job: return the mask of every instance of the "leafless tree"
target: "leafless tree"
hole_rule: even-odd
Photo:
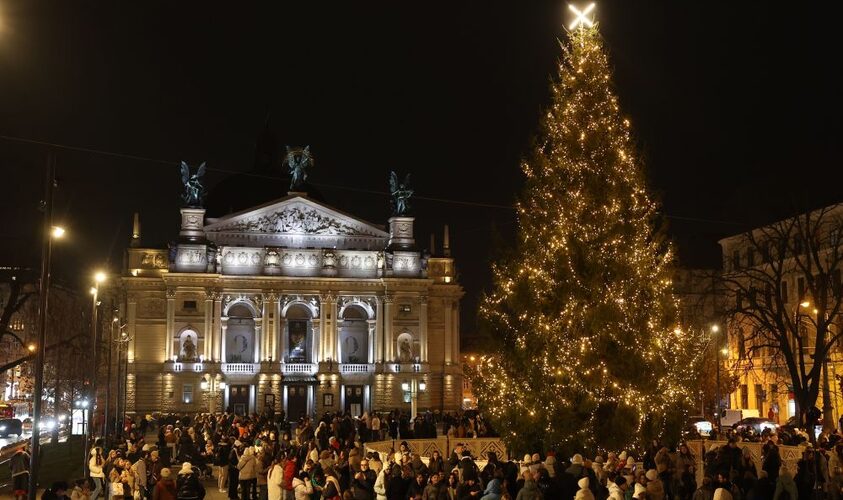
[[[843,329],[838,327],[843,299],[841,292],[843,205],[837,205],[807,213],[747,232],[729,244],[725,268],[722,278],[727,293],[726,312],[730,322],[729,329],[739,357],[754,363],[760,358],[768,370],[785,376],[798,404],[799,425],[805,425],[807,413],[816,405],[823,381],[823,366],[843,333]]]

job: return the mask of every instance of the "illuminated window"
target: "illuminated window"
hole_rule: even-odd
[[[193,384],[183,384],[183,395],[182,400],[185,404],[189,404],[193,402]]]

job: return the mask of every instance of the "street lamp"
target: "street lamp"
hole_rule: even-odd
[[[27,499],[36,500],[37,478],[40,467],[39,461],[40,455],[40,438],[41,410],[43,394],[43,373],[46,350],[46,335],[48,308],[52,246],[53,240],[61,238],[66,232],[61,228],[52,225],[53,198],[56,181],[55,176],[55,161],[52,153],[48,153],[46,168],[43,205],[41,270],[40,275],[39,304],[38,339],[36,347],[33,399],[33,424],[31,440],[30,470]]]
[[[715,409],[717,420],[717,424],[718,432],[722,432],[722,402],[720,378],[720,369],[721,361],[718,354],[715,354],[716,362],[716,404]],[[716,336],[720,330],[719,325],[713,324],[710,329],[712,336]],[[728,351],[725,347],[720,353],[728,354]]]
[[[98,333],[97,328],[98,319],[99,293],[99,286],[106,281],[106,274],[101,270],[96,270],[93,275],[94,286],[90,290],[92,297],[91,324],[91,333],[94,363],[90,383],[90,393],[92,400],[88,405],[86,401],[87,421],[93,422],[97,398],[97,369],[99,365]],[[84,438],[85,450],[89,449],[89,442],[93,436],[93,426],[85,426]],[[88,471],[88,462],[85,460],[83,468],[86,475]]]

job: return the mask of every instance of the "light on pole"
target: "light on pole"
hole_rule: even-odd
[[[720,378],[720,366],[721,362],[720,355],[721,354],[720,349],[715,349],[716,369],[716,396],[715,415],[717,418],[717,424],[718,432],[722,432],[722,402]],[[713,324],[710,329],[712,335],[715,339],[715,347],[717,347],[719,343],[717,341],[718,333],[720,329],[718,324]],[[728,350],[726,350],[726,354],[728,354]]]
[[[89,389],[90,404],[86,405],[86,422],[93,422],[97,398],[97,380],[99,361],[98,336],[98,306],[100,305],[99,294],[99,286],[106,281],[106,274],[102,271],[96,271],[93,275],[94,286],[91,287],[90,292],[92,297],[91,320],[91,336],[94,362]],[[85,449],[87,453],[93,435],[93,425],[86,425],[84,437]],[[84,461],[84,471],[87,476],[88,470],[88,462]]]
[[[40,435],[41,413],[43,394],[43,375],[46,350],[46,335],[49,292],[52,245],[53,240],[61,238],[65,233],[64,229],[53,226],[52,221],[53,199],[55,184],[55,162],[53,154],[49,153],[47,158],[43,207],[41,271],[40,277],[38,339],[36,343],[34,371],[33,410],[32,418],[33,422],[31,441],[30,472],[27,499],[35,500],[37,488],[37,479],[40,466]]]

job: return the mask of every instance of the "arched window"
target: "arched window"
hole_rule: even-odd
[[[344,309],[342,316],[342,321],[340,327],[340,350],[342,363],[363,364],[369,362],[369,339],[368,316],[366,312],[362,307],[356,306],[349,306]]]
[[[231,307],[228,312],[228,316],[226,334],[226,362],[231,363],[254,363],[255,320],[250,309],[244,305],[238,304]]]

